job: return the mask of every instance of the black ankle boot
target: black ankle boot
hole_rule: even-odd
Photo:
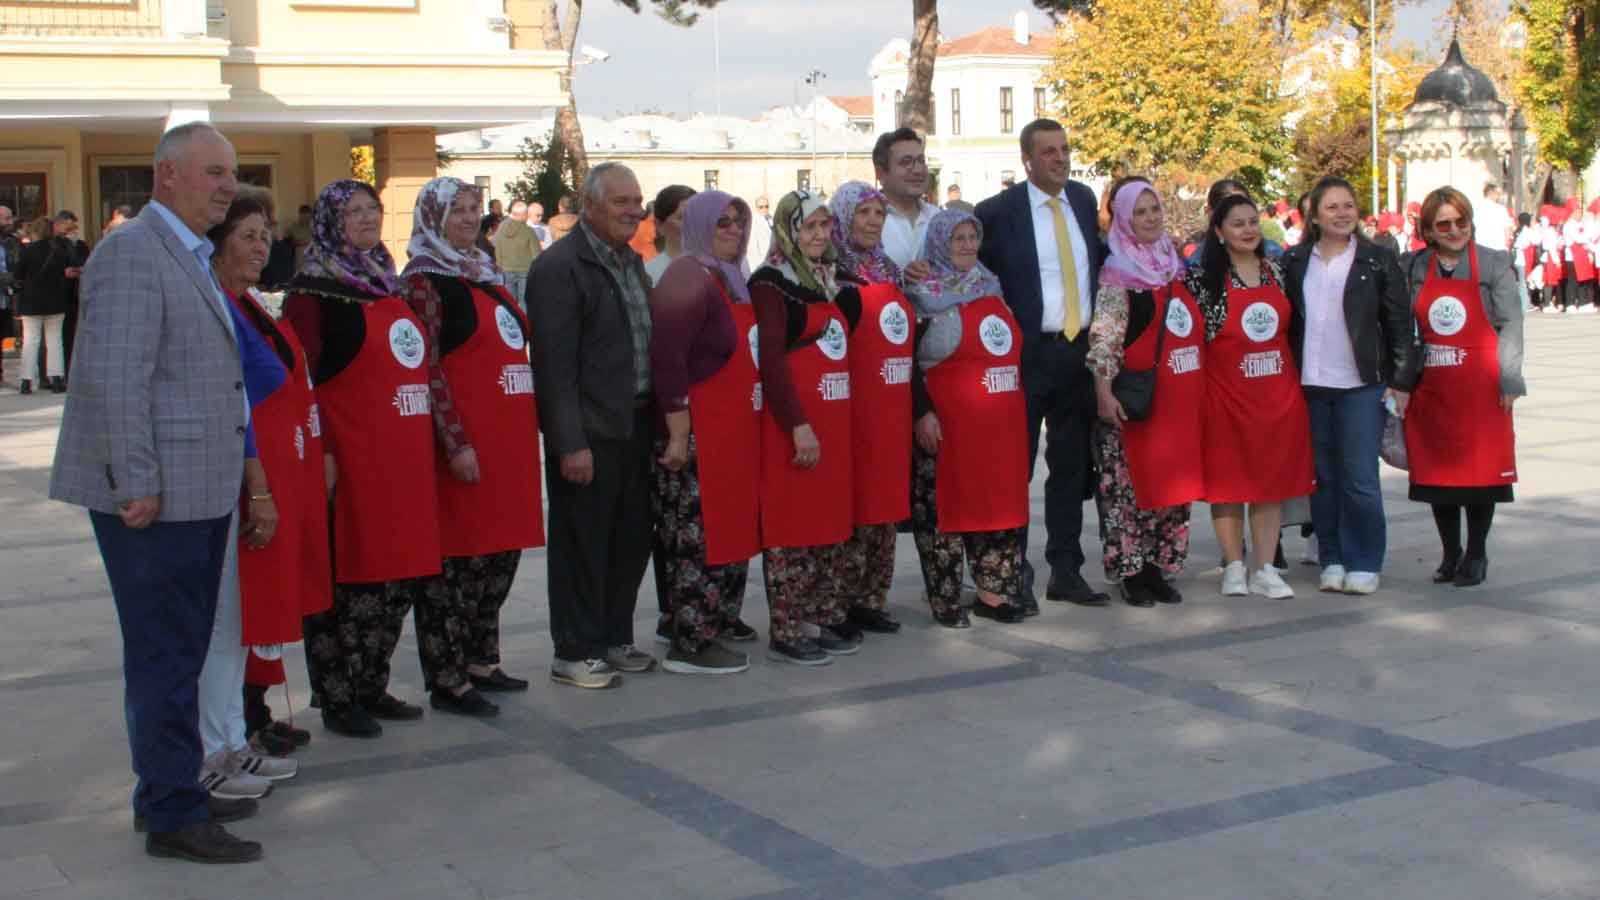
[[[50,386],[51,393],[61,394],[67,391],[64,377],[60,376],[53,376],[49,378]]]
[[[25,379],[21,379],[19,387],[19,393],[23,395],[33,394],[33,388],[31,380]]]

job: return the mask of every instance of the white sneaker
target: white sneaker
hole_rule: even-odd
[[[285,780],[295,777],[298,772],[298,763],[291,759],[254,754],[245,749],[235,749],[233,753],[235,763],[243,773],[260,777],[273,781]]]
[[[1274,568],[1268,566],[1250,575],[1249,580],[1249,593],[1263,595],[1270,599],[1285,599],[1294,597],[1294,591]]]
[[[1319,544],[1317,536],[1313,533],[1305,540],[1300,559],[1301,563],[1307,565],[1320,565]]]
[[[226,799],[258,799],[266,796],[273,789],[272,781],[266,778],[246,773],[239,769],[230,751],[220,751],[205,760],[198,777],[199,786],[215,797]]]
[[[1342,565],[1335,564],[1325,567],[1322,571],[1319,584],[1319,592],[1343,592],[1347,573]]]
[[[1246,569],[1243,561],[1235,561],[1226,565],[1222,571],[1221,591],[1224,596],[1244,596],[1248,594]]]
[[[1347,594],[1366,595],[1373,594],[1379,589],[1380,577],[1378,573],[1368,572],[1351,572],[1346,575],[1341,589]]]

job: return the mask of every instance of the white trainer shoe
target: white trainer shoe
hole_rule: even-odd
[[[242,772],[231,751],[223,750],[214,754],[203,762],[198,779],[200,787],[215,797],[225,799],[260,799],[271,792],[273,785],[270,779]]]
[[[1221,591],[1224,596],[1246,596],[1249,592],[1247,585],[1247,578],[1245,565],[1243,561],[1234,561],[1226,565],[1222,571]]]
[[[1322,571],[1319,584],[1319,592],[1340,592],[1344,590],[1347,573],[1342,565],[1335,564],[1325,567]]]
[[[1267,566],[1249,576],[1249,593],[1266,596],[1270,599],[1285,599],[1294,597],[1294,591],[1274,568]]]
[[[1379,573],[1351,571],[1346,575],[1341,589],[1347,594],[1366,595],[1373,594],[1378,590],[1380,583]]]
[[[1305,540],[1300,558],[1300,562],[1305,565],[1320,565],[1319,544],[1317,536],[1313,533]]]
[[[251,753],[245,748],[232,750],[234,762],[242,772],[272,781],[287,780],[298,774],[298,764],[295,760]]]

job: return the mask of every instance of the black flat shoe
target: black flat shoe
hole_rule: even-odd
[[[1174,585],[1163,578],[1155,592],[1155,599],[1159,602],[1165,604],[1180,604],[1184,601],[1182,594]]]
[[[1433,583],[1450,583],[1455,581],[1461,561],[1459,558],[1445,558],[1432,576]]]
[[[434,709],[459,715],[477,718],[491,718],[497,716],[500,711],[499,707],[487,699],[476,689],[471,688],[457,696],[446,690],[438,689],[433,690],[430,695],[430,704]]]
[[[946,628],[955,629],[968,629],[971,625],[968,613],[963,607],[947,613],[934,613],[933,618],[936,623]]]
[[[901,623],[883,611],[864,607],[852,607],[847,614],[847,621],[865,631],[882,634],[892,634],[901,631]]]
[[[290,740],[298,747],[307,746],[311,741],[311,733],[307,730],[295,727],[285,721],[275,720],[268,726],[266,730]]]
[[[1130,606],[1140,608],[1150,608],[1155,606],[1156,600],[1142,584],[1135,583],[1132,579],[1126,579],[1116,587],[1123,601]]]
[[[1031,617],[1040,615],[1040,608],[1036,597],[1031,592],[1025,591],[1011,598],[1012,602],[1021,608],[1025,616]]]
[[[353,705],[345,709],[323,709],[322,718],[325,728],[334,733],[349,737],[368,739],[382,736],[382,727],[367,710],[358,705]]]
[[[1057,602],[1069,602],[1077,605],[1093,607],[1103,607],[1109,604],[1109,595],[1092,589],[1079,573],[1072,572],[1059,576],[1052,575],[1046,590],[1047,599]]]
[[[1454,579],[1454,585],[1459,588],[1480,585],[1485,581],[1487,572],[1487,558],[1464,558],[1460,563]]]
[[[208,820],[186,826],[171,832],[147,834],[146,851],[149,856],[183,859],[192,862],[219,864],[254,862],[262,858],[262,846],[258,843],[237,838],[216,822]]]
[[[1165,604],[1180,604],[1183,599],[1181,594],[1172,584],[1168,582],[1159,568],[1152,564],[1146,564],[1139,573],[1138,580],[1143,586],[1145,594],[1155,602]]]
[[[422,707],[404,702],[390,694],[386,693],[377,699],[361,704],[373,717],[381,720],[402,721],[410,721],[420,719],[424,714]]]
[[[981,618],[985,618],[1005,624],[1016,624],[1025,620],[1026,614],[1021,606],[1013,602],[1007,601],[998,605],[990,605],[979,599],[972,607],[971,614]]]
[[[478,690],[488,692],[513,692],[524,691],[529,688],[529,681],[507,675],[504,671],[497,667],[487,676],[469,675],[470,682]]]

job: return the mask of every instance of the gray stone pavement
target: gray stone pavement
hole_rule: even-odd
[[[508,669],[537,678],[527,696],[505,698],[502,718],[488,724],[435,715],[366,743],[328,736],[306,712],[299,652],[291,660],[293,702],[316,739],[299,757],[305,768],[235,831],[266,843],[264,863],[216,869],[147,858],[130,828],[128,756],[120,711],[120,647],[115,615],[84,514],[43,499],[59,401],[0,392],[0,898],[51,898],[623,898],[1219,898],[1596,898],[1600,889],[1600,607],[1595,603],[1600,509],[1599,320],[1549,317],[1529,321],[1530,398],[1518,411],[1522,484],[1495,524],[1489,585],[1465,591],[1430,584],[1437,543],[1427,508],[1405,501],[1403,474],[1385,471],[1392,530],[1383,591],[1367,598],[1315,594],[1315,569],[1294,566],[1295,600],[1219,597],[1211,568],[1218,551],[1202,506],[1180,608],[1090,610],[1047,603],[1042,616],[1016,628],[979,621],[965,633],[930,627],[910,540],[901,540],[893,606],[908,628],[822,670],[784,669],[757,657],[749,674],[723,679],[633,676],[619,692],[586,693],[549,684],[542,552],[527,553],[506,618]],[[396,655],[395,693],[421,697],[410,636]],[[765,634],[765,602],[756,577],[745,617]],[[647,579],[636,633],[647,644],[655,602]]]

